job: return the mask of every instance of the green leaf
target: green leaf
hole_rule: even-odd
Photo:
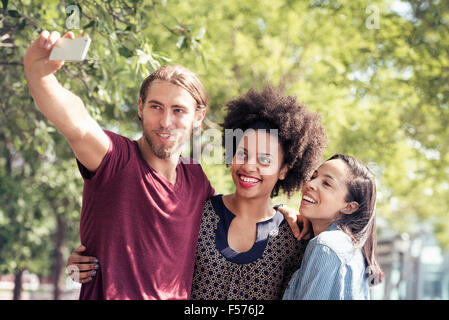
[[[6,11],[7,9],[8,4],[8,0],[2,0],[3,10]]]
[[[87,29],[93,27],[95,24],[95,20],[93,20],[91,21],[81,28],[83,29]]]
[[[134,56],[133,51],[126,47],[120,47],[118,51],[121,56],[128,58]]]
[[[206,32],[206,28],[205,27],[201,27],[199,31],[195,37],[195,39],[199,41],[201,39],[202,39]]]
[[[20,22],[18,26],[18,30],[22,31],[22,29],[23,31],[26,25],[26,19],[22,19],[22,21]]]
[[[183,49],[187,47],[187,40],[186,36],[180,36],[176,44],[177,47],[182,50]]]
[[[14,18],[20,18],[21,15],[20,14],[17,10],[8,10],[8,15]]]

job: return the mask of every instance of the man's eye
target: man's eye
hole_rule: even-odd
[[[182,109],[175,109],[174,112],[177,113],[184,113],[186,112]]]
[[[150,105],[150,108],[158,110],[162,108],[158,105]]]
[[[325,181],[322,183],[326,186],[331,187],[331,185],[326,181]]]

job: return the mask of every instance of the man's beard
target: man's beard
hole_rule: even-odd
[[[179,150],[182,146],[182,142],[178,139],[179,135],[175,132],[171,131],[171,134],[174,134],[176,138],[175,139],[174,143],[170,144],[161,144],[160,146],[152,140],[152,138],[144,132],[144,137],[148,145],[156,157],[157,157],[161,159],[166,159],[170,158],[173,154],[179,151]]]

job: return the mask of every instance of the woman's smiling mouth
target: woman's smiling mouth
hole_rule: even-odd
[[[245,175],[239,174],[238,177],[239,183],[242,187],[246,188],[250,188],[253,187],[262,180],[257,178]]]

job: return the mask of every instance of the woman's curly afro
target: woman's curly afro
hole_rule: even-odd
[[[223,147],[225,147],[225,130],[230,129],[234,130],[239,129],[244,130],[251,129],[252,125],[261,121],[269,123],[272,129],[278,129],[278,137],[284,153],[283,163],[289,167],[284,180],[278,180],[273,189],[271,196],[277,196],[280,189],[289,197],[300,189],[320,163],[322,159],[323,152],[327,145],[327,136],[321,121],[320,115],[307,109],[305,105],[296,101],[295,97],[285,95],[271,86],[266,86],[261,93],[252,88],[244,95],[227,103],[228,111],[223,123]],[[233,145],[232,156],[234,156],[238,141]]]

